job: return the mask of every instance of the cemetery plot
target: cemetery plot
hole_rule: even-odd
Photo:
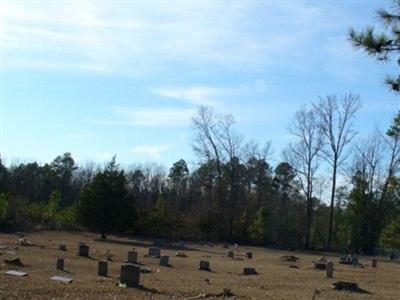
[[[259,247],[250,247],[232,244],[226,247],[221,243],[215,243],[211,248],[210,243],[198,244],[185,241],[184,251],[166,247],[159,248],[153,246],[153,240],[139,240],[110,236],[108,241],[100,241],[97,235],[89,233],[46,232],[28,233],[24,238],[36,245],[43,245],[44,247],[22,247],[16,243],[18,236],[10,234],[0,234],[0,238],[10,250],[4,250],[2,255],[3,263],[0,267],[0,299],[33,299],[37,300],[64,299],[139,299],[188,299],[290,299],[300,300],[319,299],[398,299],[398,274],[400,274],[400,265],[381,257],[374,263],[375,258],[359,256],[349,264],[339,264],[341,255],[308,253],[270,250]],[[22,265],[5,264],[4,259],[11,261],[18,258]],[[82,256],[78,256],[80,244],[87,246]],[[67,251],[60,251],[59,245],[67,245]],[[229,250],[233,252],[234,260],[228,257]],[[136,258],[141,264],[127,263],[128,260],[134,262]],[[322,269],[314,268],[314,263],[320,264]],[[14,251],[15,255],[6,254],[6,251]]]

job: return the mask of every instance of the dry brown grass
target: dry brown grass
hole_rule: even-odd
[[[162,254],[170,255],[170,267],[159,267],[157,258],[144,257],[151,242],[125,239],[109,236],[110,242],[97,241],[98,235],[57,232],[39,232],[26,235],[28,240],[43,247],[33,246],[25,247],[16,245],[17,235],[7,234],[0,234],[0,240],[11,249],[18,247],[17,253],[25,267],[14,267],[4,264],[3,260],[7,257],[6,250],[1,250],[0,291],[0,299],[58,299],[62,298],[77,299],[193,299],[201,294],[207,294],[206,299],[217,299],[216,294],[220,294],[223,288],[230,288],[235,295],[235,299],[312,299],[317,289],[316,299],[400,299],[400,264],[379,261],[377,269],[373,269],[369,258],[361,258],[360,262],[364,264],[365,268],[354,268],[350,266],[338,264],[339,257],[326,257],[335,263],[334,279],[326,278],[325,272],[313,268],[312,261],[319,259],[321,255],[313,255],[296,252],[273,251],[255,247],[238,247],[234,254],[243,254],[247,251],[253,251],[253,259],[235,260],[226,257],[228,250],[219,245],[212,246],[188,245],[189,249],[183,250],[189,257],[175,257],[176,249],[163,249]],[[121,263],[125,262],[127,253],[133,246],[139,253],[139,262],[154,271],[149,274],[141,274],[142,289],[132,289],[117,287],[117,282]],[[340,280],[356,282],[361,288],[371,293],[365,294],[337,291],[333,289],[332,283]],[[114,261],[109,263],[109,278],[97,277],[97,261],[105,259],[108,248],[114,256]],[[79,241],[87,243],[90,247],[91,259],[77,256],[77,245]],[[68,285],[48,280],[54,274],[73,278],[73,282]],[[210,260],[212,272],[198,271],[198,264],[201,259]],[[22,270],[29,274],[25,277],[13,277],[3,273],[10,269]],[[255,267],[260,275],[246,276],[242,275],[243,267]],[[55,270],[56,258],[64,257],[66,272]],[[297,262],[284,262],[279,259],[282,255],[295,255],[301,259]],[[57,249],[59,244],[66,244],[68,251],[64,252]],[[297,264],[298,269],[288,267]]]

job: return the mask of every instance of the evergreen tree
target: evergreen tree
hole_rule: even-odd
[[[106,238],[106,233],[116,230],[122,231],[133,227],[135,219],[135,212],[132,199],[129,196],[127,188],[127,181],[124,172],[119,170],[114,157],[108,164],[105,170],[96,174],[92,183],[88,184],[83,190],[79,203],[78,209],[80,220],[83,225],[95,230],[100,230],[102,239]]]

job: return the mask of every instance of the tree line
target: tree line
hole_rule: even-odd
[[[367,137],[359,138],[352,124],[361,105],[358,95],[347,94],[342,96],[327,96],[308,106],[301,107],[295,114],[288,130],[292,137],[277,163],[273,164],[271,143],[261,146],[237,133],[233,116],[218,114],[208,107],[201,107],[193,120],[193,149],[199,163],[190,170],[184,159],[177,160],[168,170],[161,165],[151,163],[121,168],[114,157],[104,166],[93,163],[78,166],[69,152],[58,156],[50,163],[40,164],[35,162],[6,165],[0,162],[0,226],[4,229],[30,228],[65,229],[87,229],[99,232],[105,239],[107,233],[120,232],[173,239],[212,240],[257,244],[282,249],[326,249],[340,251],[352,251],[373,254],[380,250],[400,249],[399,179],[400,155],[400,113],[394,118],[390,127],[384,133],[377,130]]]

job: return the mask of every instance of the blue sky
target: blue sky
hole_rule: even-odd
[[[163,163],[167,166],[182,157],[190,162],[196,161],[190,145],[193,133],[190,120],[199,105],[210,105],[218,113],[234,115],[237,129],[247,140],[253,139],[262,144],[270,140],[275,151],[275,160],[279,160],[280,152],[291,139],[287,129],[295,111],[305,104],[318,100],[319,96],[352,92],[360,95],[364,105],[354,121],[360,136],[368,134],[377,126],[384,130],[400,107],[399,98],[390,93],[383,84],[384,74],[397,71],[394,65],[378,63],[361,51],[355,51],[347,39],[348,27],[362,28],[375,22],[375,11],[382,6],[390,6],[390,1],[139,1],[0,1],[0,14],[2,19],[3,83],[3,119],[1,123],[1,154],[8,162],[38,160],[42,162],[50,161],[59,154],[69,151],[78,162],[108,160],[114,153],[123,164],[151,161]]]

